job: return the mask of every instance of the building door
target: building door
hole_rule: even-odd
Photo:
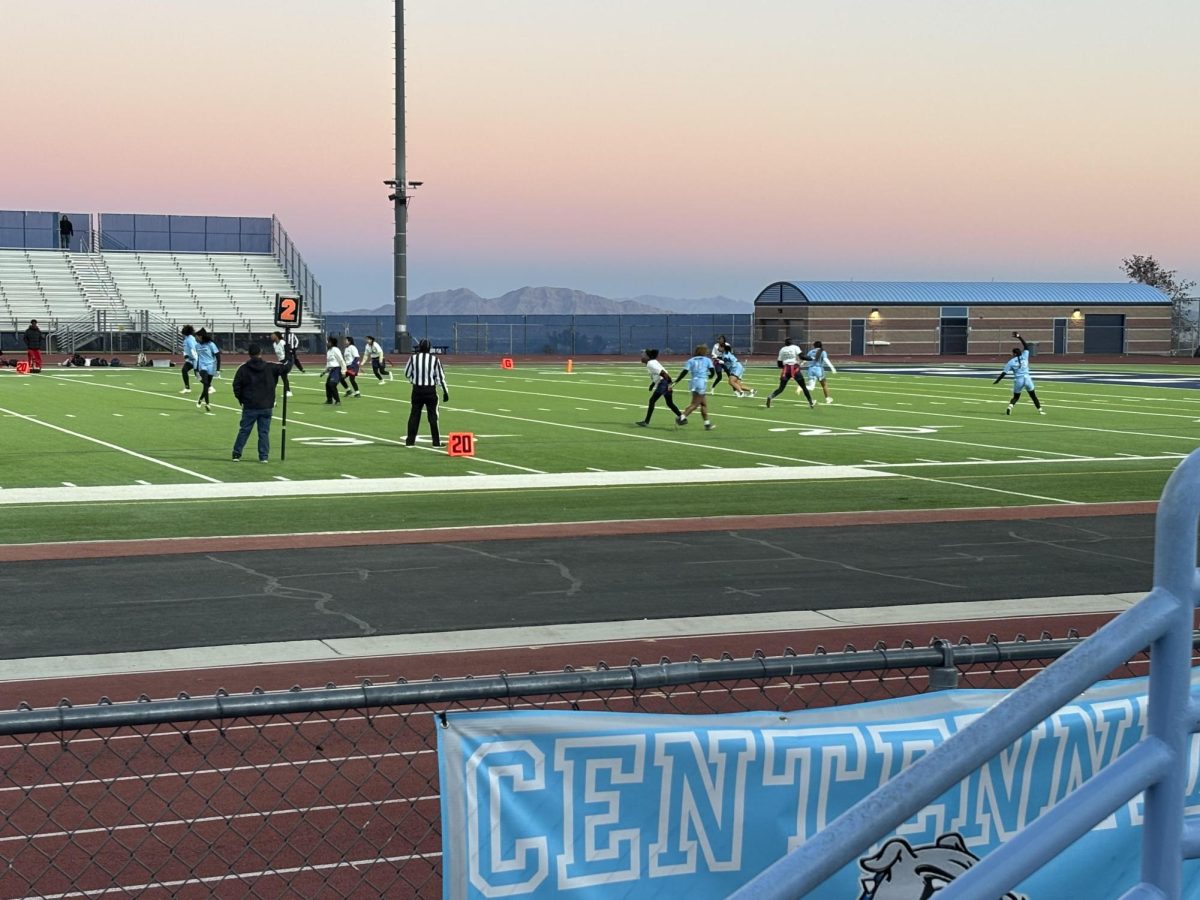
[[[969,319],[965,317],[941,317],[940,339],[940,355],[966,355],[968,343],[968,325]]]
[[[1125,314],[1086,314],[1084,321],[1084,344],[1083,349],[1085,354],[1123,354],[1125,344]]]
[[[850,356],[861,356],[865,354],[865,319],[852,319],[850,323],[851,328],[850,337]]]
[[[1053,351],[1055,355],[1063,355],[1067,353],[1067,341],[1068,331],[1066,318],[1055,318],[1053,321]]]

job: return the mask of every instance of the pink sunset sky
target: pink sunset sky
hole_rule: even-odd
[[[406,7],[408,177],[424,181],[410,209],[410,295],[463,286],[489,297],[523,285],[558,285],[608,295],[727,296],[749,301],[766,284],[779,278],[886,280],[1121,280],[1120,258],[1146,252],[1187,278],[1200,278],[1200,63],[1200,4],[1190,0],[821,0],[410,0]],[[393,4],[388,0],[123,0],[10,3],[0,30],[0,96],[5,114],[0,208],[280,216],[323,285],[328,309],[382,305],[391,299],[391,209],[382,183],[393,170]]]

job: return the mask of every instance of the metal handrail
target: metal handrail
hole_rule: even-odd
[[[1022,831],[944,887],[938,895],[945,900],[1002,896],[1138,793],[1145,791],[1141,879],[1124,897],[1180,897],[1182,859],[1200,857],[1200,825],[1183,829],[1189,734],[1200,729],[1200,702],[1190,697],[1192,623],[1200,588],[1196,564],[1198,519],[1200,515],[1200,449],[1177,466],[1164,489],[1156,518],[1154,587],[1146,597],[897,776],[848,809],[823,830],[731,895],[732,900],[789,900],[804,896],[918,812],[1141,649],[1150,646],[1148,727],[1144,738]]]
[[[0,736],[92,728],[158,724],[215,718],[407,705],[442,704],[568,694],[583,691],[640,690],[744,680],[769,680],[874,671],[928,669],[932,675],[953,668],[1058,659],[1082,643],[1079,638],[1045,639],[974,644],[937,642],[925,647],[877,648],[796,655],[725,658],[713,661],[662,662],[569,671],[378,684],[231,695],[119,703],[0,712]],[[1200,649],[1200,631],[1188,637]],[[940,679],[939,688],[955,686]]]

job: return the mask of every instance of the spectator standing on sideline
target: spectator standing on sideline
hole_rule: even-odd
[[[275,331],[271,334],[272,340],[272,346],[278,364],[285,365],[281,376],[283,383],[286,397],[292,397],[288,375],[291,365],[287,363],[289,355],[287,345],[281,332]]]
[[[1006,407],[1006,415],[1010,415],[1015,405],[1019,401],[1022,390],[1027,391],[1039,414],[1044,415],[1045,413],[1036,394],[1035,385],[1029,370],[1029,349],[1028,344],[1018,332],[1013,332],[1013,336],[1020,340],[1022,348],[1012,348],[1012,355],[993,384],[998,383],[1007,375],[1012,375],[1014,381],[1012,398]]]
[[[60,249],[69,251],[71,239],[73,236],[73,224],[65,214],[61,216],[59,224]]]
[[[789,336],[777,356],[777,365],[780,370],[779,387],[766,398],[766,407],[770,408],[774,399],[784,392],[789,381],[794,379],[808,401],[810,408],[816,407],[812,397],[803,380],[801,366],[803,351]]]
[[[348,389],[346,396],[360,397],[361,393],[358,387],[357,380],[361,365],[361,355],[351,336],[347,335],[342,339],[342,351],[346,366],[345,376],[341,384]]]
[[[658,362],[658,349],[652,348],[643,351],[642,362],[646,365],[650,380],[649,389],[652,393],[644,420],[637,422],[637,426],[648,427],[655,407],[659,399],[664,399],[667,406],[674,414],[676,421],[683,416],[673,399],[673,381],[662,364]]]
[[[707,381],[714,369],[713,363],[707,346],[702,344],[695,347],[694,356],[685,363],[684,368],[675,380],[676,384],[685,377],[689,377],[689,386],[693,400],[676,420],[677,425],[686,425],[690,414],[696,409],[700,409],[706,430],[712,430],[715,426],[709,418],[706,395]]]
[[[373,373],[379,382],[384,382],[384,375],[388,375],[388,380],[394,380],[394,376],[387,370],[387,364],[383,349],[373,336],[367,335],[364,350],[364,354],[370,361]]]
[[[202,390],[196,405],[198,409],[202,406],[206,414],[211,414],[209,402],[212,391],[211,382],[218,368],[219,348],[206,329],[202,328],[194,334],[197,342],[195,370],[202,383]]]
[[[326,404],[340,405],[341,401],[338,387],[345,375],[346,369],[345,359],[341,351],[338,347],[338,341],[336,337],[330,335],[327,339],[327,352],[325,372]]]
[[[195,364],[197,357],[197,343],[193,327],[188,324],[182,327],[181,332],[183,337],[182,346],[183,361],[181,371],[184,388],[179,393],[191,393],[191,387],[189,373],[195,370]]]
[[[811,349],[804,355],[809,362],[807,391],[813,390],[815,384],[819,384],[822,390],[826,405],[834,402],[828,389],[825,372],[826,368],[831,373],[836,374],[836,370],[829,358],[820,341],[814,341]]]
[[[405,445],[410,447],[415,445],[417,434],[420,425],[422,409],[426,410],[429,421],[433,447],[441,447],[438,414],[438,403],[437,392],[440,385],[443,402],[448,402],[449,398],[443,369],[439,358],[430,352],[430,342],[423,338],[405,366],[405,376],[412,385],[411,406]]]
[[[264,362],[261,357],[261,347],[256,343],[251,343],[248,348],[249,360],[237,369],[232,386],[233,394],[242,407],[242,412],[239,430],[232,449],[232,461],[238,461],[252,429],[257,426],[259,462],[268,463],[270,449],[269,438],[270,425],[275,399],[277,382],[282,378],[286,381],[290,363],[282,365]]]
[[[40,372],[42,368],[42,356],[41,352],[44,346],[44,335],[38,325],[37,319],[32,319],[28,328],[24,332],[23,337],[27,352],[27,360],[30,372]]]
[[[299,340],[296,334],[289,331],[286,336],[287,350],[288,355],[291,360],[294,368],[303,374],[305,370],[298,357]]]

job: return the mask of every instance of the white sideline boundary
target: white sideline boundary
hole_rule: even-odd
[[[589,646],[611,643],[801,631],[819,641],[821,631],[859,627],[943,625],[942,638],[957,639],[957,623],[977,623],[1000,619],[1040,619],[1067,615],[1118,614],[1143,599],[1145,592],[1130,593],[981,601],[678,618],[485,629],[319,640],[290,641],[88,655],[0,660],[0,683],[175,671],[343,661],[573,645]],[[914,633],[908,637],[921,640],[931,635]]]
[[[853,479],[898,476],[855,466],[782,466],[771,468],[755,467],[712,469],[648,470],[530,474],[507,474],[480,476],[444,476],[349,480],[344,478],[281,482],[273,479],[253,482],[201,483],[0,489],[0,505],[182,500],[331,495],[413,493],[452,493],[472,491],[648,485]]]

